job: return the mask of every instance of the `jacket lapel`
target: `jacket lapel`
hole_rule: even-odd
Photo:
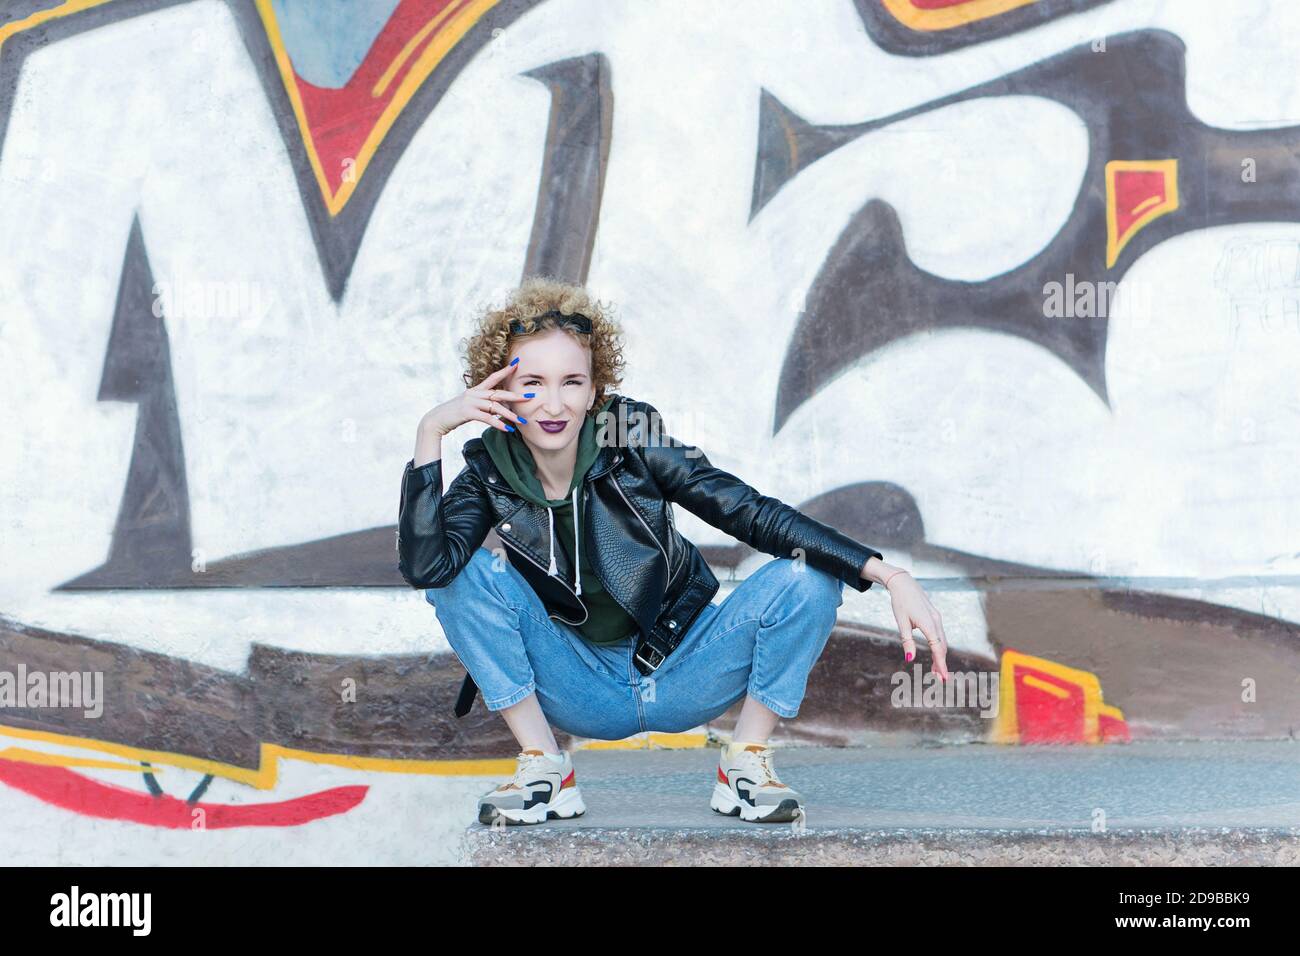
[[[500,515],[494,523],[498,536],[509,535],[512,544],[523,549],[536,562],[545,568],[550,556],[549,523],[546,509],[525,499],[511,487],[501,474],[479,438],[466,444],[464,451],[465,461],[497,499],[497,505]],[[584,479],[584,485],[612,469],[621,459],[620,448],[606,446],[601,448]],[[558,574],[567,582],[572,580],[572,568],[563,548],[556,546],[555,553]],[[584,514],[584,525],[591,519]],[[508,499],[508,504],[502,502],[501,497]],[[510,530],[502,530],[508,524]]]

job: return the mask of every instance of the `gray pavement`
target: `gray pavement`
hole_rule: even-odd
[[[474,824],[466,834],[470,862],[478,865],[548,863],[593,865],[635,863],[740,865],[748,863],[943,864],[1300,864],[1300,744],[1292,741],[1140,743],[1093,746],[895,746],[848,749],[780,747],[774,762],[780,777],[803,794],[807,818],[796,824],[751,824],[712,812],[708,802],[718,755],[717,749],[665,751],[579,751],[573,759],[587,810],[581,818],[526,827],[494,828]]]

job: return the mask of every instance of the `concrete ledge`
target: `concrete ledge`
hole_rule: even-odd
[[[750,824],[709,809],[719,750],[581,751],[574,754],[575,778],[588,810],[583,816],[530,826],[492,827],[479,824],[468,806],[463,859],[473,865],[1142,865],[1300,865],[1300,743],[1287,741],[1172,742],[1065,746],[904,746],[849,748],[776,747],[775,767],[782,780],[803,794],[805,818],[786,824]]]
[[[841,829],[796,833],[787,825],[774,825],[751,831],[661,828],[556,828],[548,826],[497,828],[476,825],[466,833],[469,864],[479,866],[640,866],[1001,866],[1010,865],[1039,866],[1300,866],[1300,830],[1234,829],[1163,831],[1129,830],[1101,834],[963,830],[914,830],[880,831]]]

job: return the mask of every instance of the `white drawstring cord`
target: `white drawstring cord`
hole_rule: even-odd
[[[548,576],[553,576],[557,574],[557,565],[555,556],[554,529],[553,512],[550,506],[546,506],[548,517],[548,536],[550,540],[550,562],[548,572]]]
[[[578,505],[578,489],[575,485],[572,494],[572,498],[574,522],[575,546],[574,550],[575,558],[575,569],[574,587],[575,595],[582,594],[580,579],[580,532],[577,509]],[[555,555],[554,516],[553,508],[549,504],[546,508],[548,515],[548,533],[550,548],[550,562],[547,576],[559,575]]]
[[[575,545],[575,578],[574,582],[576,595],[581,595],[581,588],[579,572],[579,542],[580,536],[579,532],[578,507],[578,488],[576,485],[573,490],[573,507],[572,511],[574,523]]]

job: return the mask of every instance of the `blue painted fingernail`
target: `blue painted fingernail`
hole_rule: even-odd
[[[535,393],[525,393],[524,396],[526,398],[530,398],[535,397]]]
[[[519,417],[519,421],[522,425],[527,423],[527,419],[522,417]]]
[[[505,426],[508,431],[515,431],[514,427],[508,424]]]
[[[516,358],[512,360],[509,364],[513,366],[514,365],[518,363],[519,359],[517,356]]]

